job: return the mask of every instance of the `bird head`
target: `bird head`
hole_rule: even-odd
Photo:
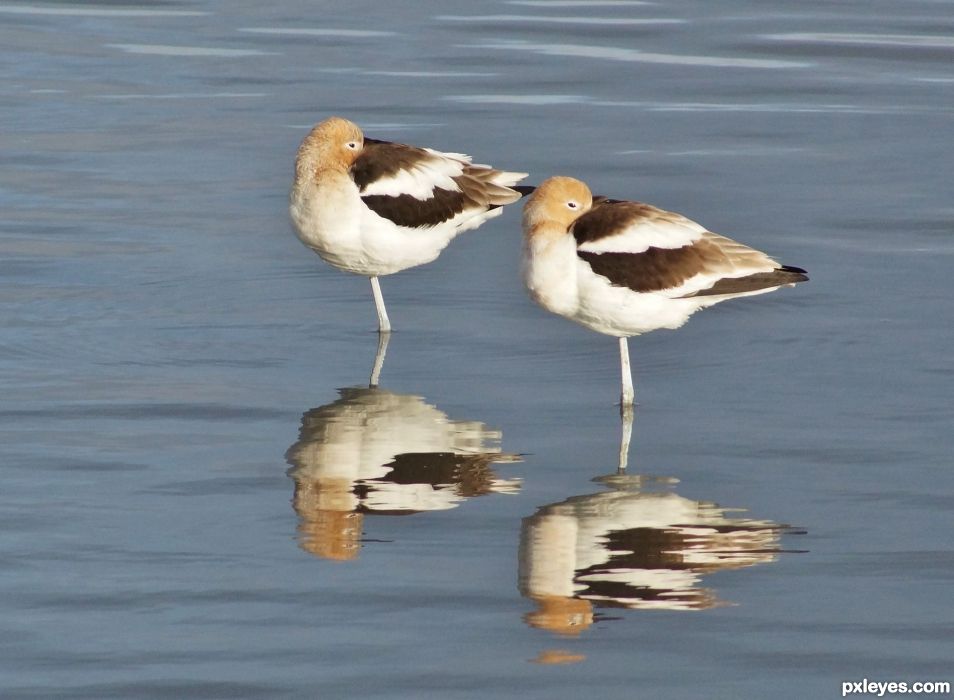
[[[568,177],[558,176],[549,178],[537,187],[524,206],[523,215],[523,228],[526,236],[531,238],[536,235],[557,229],[565,233],[579,217],[591,209],[593,202],[593,197],[587,185],[581,181]]]
[[[364,145],[364,137],[360,128],[349,120],[339,117],[331,117],[315,125],[301,143],[296,161],[296,169],[300,171],[313,172],[320,169],[329,168],[347,170],[361,153]]]

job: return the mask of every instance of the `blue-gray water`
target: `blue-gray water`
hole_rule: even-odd
[[[5,698],[579,698],[835,698],[848,680],[952,680],[954,301],[954,2],[919,0],[820,2],[501,2],[183,2],[0,3],[0,603],[0,695]],[[294,150],[311,123],[332,114],[353,118],[373,136],[464,152],[503,168],[581,177],[602,194],[652,201],[810,271],[810,283],[703,311],[677,332],[662,331],[631,341],[638,400],[627,479],[615,479],[620,434],[616,343],[535,308],[519,286],[519,207],[453,243],[436,263],[382,280],[394,327],[378,392],[365,389],[377,342],[368,281],[332,270],[299,244],[288,225],[286,202]]]

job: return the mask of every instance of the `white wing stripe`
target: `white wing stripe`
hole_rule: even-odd
[[[362,190],[361,195],[379,195],[394,196],[409,195],[421,200],[432,198],[435,187],[452,191],[461,191],[453,178],[463,173],[463,164],[457,161],[447,161],[433,161],[429,163],[420,163],[412,169],[402,170],[391,176],[381,178],[370,183]],[[432,167],[436,164],[441,167]]]
[[[672,249],[686,246],[700,239],[706,231],[702,226],[687,219],[677,223],[657,220],[637,222],[614,234],[586,242],[579,246],[579,250],[596,253],[616,252],[627,253],[642,253],[651,247]]]

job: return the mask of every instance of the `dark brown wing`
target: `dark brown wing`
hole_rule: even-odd
[[[360,191],[364,191],[371,183],[390,177],[394,177],[402,171],[409,171],[414,169],[416,165],[429,157],[428,153],[422,149],[402,144],[367,138],[366,136],[362,152],[357,158],[351,168],[351,175]]]
[[[611,284],[640,292],[672,290],[674,297],[679,297],[680,287],[684,287],[684,297],[742,294],[807,280],[804,270],[780,265],[763,253],[708,231],[698,224],[680,215],[645,204],[594,197],[594,207],[574,223],[572,230],[578,246],[578,255],[597,274],[607,278]]]
[[[469,209],[475,214],[510,203],[520,198],[524,193],[493,182],[503,174],[490,167],[473,165],[460,157],[396,143],[365,138],[364,147],[351,169],[351,174],[366,205],[374,212],[398,225],[411,228],[425,228],[443,224]]]

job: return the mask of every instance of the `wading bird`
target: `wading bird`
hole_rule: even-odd
[[[523,214],[524,248],[523,277],[530,296],[542,307],[596,331],[619,338],[622,383],[621,410],[630,411],[634,397],[627,338],[662,328],[678,329],[695,311],[729,299],[764,293],[809,279],[803,269],[782,265],[761,252],[710,231],[686,217],[639,202],[594,197],[585,183],[569,177],[553,177],[543,182],[526,202]]]
[[[513,188],[527,173],[504,172],[485,165],[472,164],[470,156],[366,138],[356,124],[339,117],[332,117],[316,125],[303,140],[297,154],[294,180],[290,195],[290,214],[299,239],[328,263],[341,270],[370,277],[381,333],[392,330],[377,277],[433,261],[454,237],[502,213],[502,206],[520,199],[530,188]]]

